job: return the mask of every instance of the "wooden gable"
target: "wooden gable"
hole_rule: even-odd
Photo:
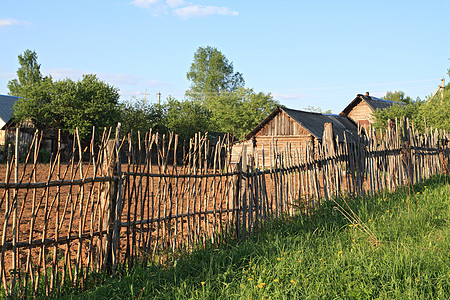
[[[365,101],[362,101],[352,108],[352,110],[346,115],[357,123],[363,124],[367,124],[368,122],[373,123],[373,120],[374,121],[372,116],[373,110]]]
[[[260,137],[289,136],[300,136],[309,135],[310,133],[303,127],[297,122],[290,117],[286,112],[280,111],[279,113],[260,129],[255,135],[255,137]]]

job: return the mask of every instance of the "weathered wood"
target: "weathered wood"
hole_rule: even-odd
[[[112,257],[113,257],[111,243],[112,236],[111,225],[115,217],[115,213],[114,209],[117,196],[117,181],[115,180],[109,182],[103,186],[103,190],[101,192],[100,209],[101,209],[100,213],[99,232],[103,232],[103,230],[107,230],[107,234],[102,237],[101,242],[101,254],[103,270],[111,270],[113,264]],[[115,141],[111,140],[107,142],[106,146],[103,150],[103,172],[104,176],[113,177],[116,169],[117,169],[114,149],[115,145]]]
[[[65,171],[61,170],[60,141],[49,165],[38,164],[37,159],[42,135],[35,134],[33,149],[27,154],[22,171],[16,153],[10,152],[4,179],[0,184],[0,209],[4,209],[0,264],[0,274],[4,288],[10,293],[13,284],[23,292],[28,284],[36,293],[41,281],[44,292],[50,295],[68,281],[82,288],[88,273],[102,269],[113,270],[119,264],[133,265],[150,259],[157,254],[162,260],[164,251],[189,250],[192,246],[221,243],[225,235],[231,233],[241,238],[254,233],[267,218],[304,213],[309,214],[323,202],[344,192],[359,195],[370,194],[408,184],[416,183],[445,170],[450,155],[448,145],[441,141],[448,133],[429,128],[425,135],[421,135],[407,122],[397,122],[390,129],[379,134],[369,127],[359,141],[339,140],[330,129],[325,128],[321,146],[311,137],[308,142],[308,147],[302,148],[271,136],[264,136],[269,143],[257,149],[249,145],[242,145],[238,163],[232,164],[230,144],[221,138],[213,147],[204,135],[199,134],[189,143],[189,149],[177,152],[178,136],[147,133],[142,142],[139,132],[124,139],[116,132],[115,140],[109,141],[110,132],[105,131],[99,144],[95,144],[93,131],[90,145],[84,151],[76,133]],[[296,133],[295,127],[282,127],[290,120],[288,116],[281,116],[273,129],[288,134]],[[44,180],[38,181],[36,174],[44,165],[49,173]],[[25,270],[22,274],[10,273],[15,268]],[[36,224],[42,224],[39,230],[35,230]],[[182,158],[178,155],[183,152],[187,155]]]

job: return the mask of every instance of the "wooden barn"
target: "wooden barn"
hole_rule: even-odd
[[[15,103],[19,98],[14,96],[4,95],[0,95],[0,147],[5,145],[5,126],[11,119],[13,115],[13,107]]]
[[[307,144],[317,146],[322,140],[325,123],[332,123],[334,134],[338,136],[340,141],[344,141],[344,132],[346,132],[348,137],[355,137],[357,134],[357,124],[347,117],[343,116],[302,111],[282,107],[278,107],[263,121],[250,132],[245,138],[245,140],[234,144],[232,150],[232,156],[231,161],[236,163],[240,156],[245,145],[245,151],[257,151],[259,155],[262,165],[262,150],[264,149],[265,153],[264,166],[270,166],[270,159],[268,155],[271,143],[275,143],[277,149],[281,149],[290,144],[290,146],[301,149],[301,154],[304,154]]]
[[[354,100],[340,113],[340,116],[348,117],[361,126],[365,127],[375,122],[374,121],[372,114],[378,109],[382,110],[390,107],[395,104],[403,104],[398,102],[386,100],[374,97],[369,95],[367,92],[366,95],[358,94]]]

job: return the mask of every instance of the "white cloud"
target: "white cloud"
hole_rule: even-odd
[[[3,70],[0,69],[0,79],[6,79],[10,80],[14,78],[17,75],[14,73],[3,73]]]
[[[149,8],[154,5],[159,3],[161,1],[157,0],[135,0],[131,2],[134,5],[141,8]]]
[[[215,6],[199,5],[189,2],[185,0],[165,0],[164,2],[161,0],[134,0],[130,3],[133,5],[140,8],[147,9],[154,15],[162,15],[166,14],[171,11],[177,16],[183,19],[198,17],[204,17],[214,15],[237,16],[238,12],[231,9],[227,7]]]
[[[18,26],[23,25],[27,25],[31,24],[30,22],[22,21],[14,19],[0,19],[0,28],[5,27]]]
[[[186,5],[186,1],[182,0],[167,0],[166,2],[169,7],[173,8],[182,6]]]
[[[174,8],[174,13],[178,16],[184,19],[195,17],[203,17],[213,15],[222,15],[237,16],[238,12],[230,9],[226,7],[211,6],[195,5],[190,5],[192,6],[187,6],[175,9]]]

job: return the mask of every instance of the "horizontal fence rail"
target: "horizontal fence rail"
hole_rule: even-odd
[[[363,129],[357,139],[348,137],[341,141],[334,135],[332,125],[326,123],[323,140],[315,145],[287,145],[279,148],[275,136],[267,150],[242,147],[239,157],[231,159],[233,146],[227,136],[212,144],[206,135],[196,135],[187,145],[179,143],[177,135],[165,135],[149,132],[144,135],[132,132],[122,137],[119,126],[114,133],[105,129],[98,139],[94,128],[90,143],[82,143],[77,130],[71,143],[63,144],[60,132],[55,142],[58,146],[47,164],[38,161],[43,133],[37,131],[26,139],[32,142],[26,147],[19,145],[19,136],[27,133],[16,130],[16,143],[6,151],[6,162],[0,165],[0,222],[2,226],[0,266],[0,275],[6,295],[57,294],[64,285],[83,287],[90,274],[105,271],[114,273],[118,265],[130,266],[163,260],[171,252],[189,250],[208,243],[221,244],[229,234],[241,239],[254,233],[265,220],[286,215],[309,214],[330,198],[345,194],[361,196],[420,182],[434,174],[449,173],[449,133],[430,128],[420,136],[406,120],[378,133],[369,128]]]

